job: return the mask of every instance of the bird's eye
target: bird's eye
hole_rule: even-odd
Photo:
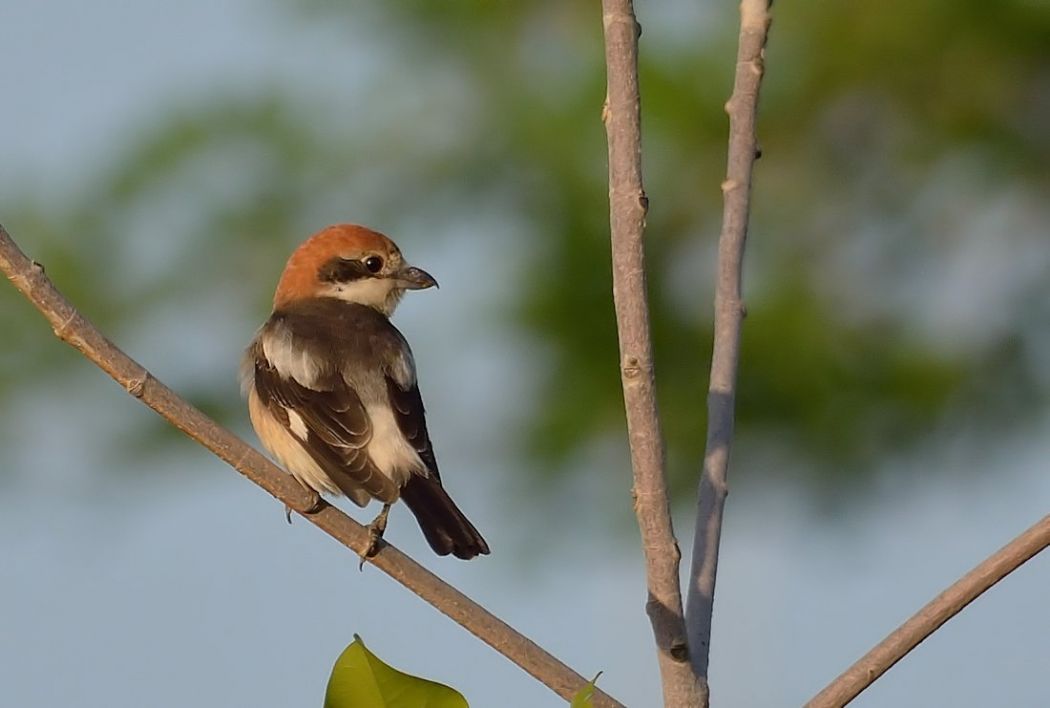
[[[383,259],[378,256],[370,256],[364,260],[364,265],[368,271],[374,274],[379,272],[383,266]]]

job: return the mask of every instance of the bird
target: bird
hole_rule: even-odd
[[[368,527],[370,544],[361,561],[377,554],[391,506],[400,498],[414,515],[430,547],[441,557],[450,554],[464,560],[491,553],[485,540],[450,497],[442,483],[427,426],[413,354],[407,340],[389,319],[406,291],[437,287],[437,281],[427,272],[406,262],[396,244],[383,234],[358,224],[337,224],[322,229],[299,245],[289,257],[275,291],[272,312],[246,349],[240,370],[251,423],[264,447],[301,485],[321,495],[345,496],[362,508],[375,499],[384,506]]]

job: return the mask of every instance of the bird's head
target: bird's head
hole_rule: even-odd
[[[275,309],[300,300],[315,297],[330,297],[372,307],[388,316],[392,313],[405,291],[424,289],[437,285],[436,280],[422,269],[408,265],[394,242],[382,234],[358,225],[340,224],[325,228],[308,239],[293,252],[279,281],[274,299]]]

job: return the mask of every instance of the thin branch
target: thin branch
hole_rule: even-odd
[[[1048,515],[985,560],[934,599],[866,654],[806,704],[807,708],[836,708],[846,705],[925,639],[974,600],[1020,566],[1050,545],[1050,515]]]
[[[718,276],[715,298],[714,339],[708,399],[708,423],[706,447],[698,494],[698,508],[687,602],[688,636],[693,666],[704,690],[704,706],[708,703],[708,670],[714,593],[724,505],[728,493],[727,476],[734,425],[734,411],[741,327],[745,312],[742,296],[742,265],[748,226],[753,165],[758,156],[756,121],[759,91],[764,71],[764,52],[770,23],[769,0],[741,0],[741,23],[733,93],[726,106],[730,127],[726,180],[722,184],[724,203],[722,230],[719,239]]]
[[[698,686],[690,664],[679,580],[680,555],[670,515],[664,466],[664,452],[655,394],[655,385],[646,288],[643,235],[648,202],[642,186],[639,83],[638,78],[638,39],[640,32],[631,0],[602,0],[607,72],[607,96],[603,116],[608,138],[613,291],[619,341],[621,374],[634,479],[633,496],[644,550],[648,588],[647,610],[656,640],[665,706],[696,706],[699,702]]]
[[[0,268],[12,283],[49,321],[57,335],[102,369],[130,393],[165,418],[170,423],[339,542],[360,555],[369,547],[368,530],[334,507],[323,503],[318,511],[310,513],[318,504],[318,498],[248,445],[174,393],[102,335],[53,285],[40,265],[29,260],[0,225]],[[520,633],[389,544],[385,543],[370,562],[500,653],[568,701],[588,681]],[[622,708],[621,704],[603,692],[595,691],[594,705]]]

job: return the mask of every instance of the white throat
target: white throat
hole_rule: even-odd
[[[385,278],[366,278],[344,283],[334,283],[328,286],[321,294],[348,302],[369,306],[390,317],[404,294],[404,289],[396,287],[396,281]]]

